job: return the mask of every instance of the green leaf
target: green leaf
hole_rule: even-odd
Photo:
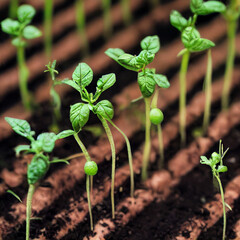
[[[205,164],[211,166],[211,161],[207,159],[208,158],[204,156],[200,156],[200,162],[201,164]]]
[[[26,46],[26,42],[20,38],[19,37],[15,37],[17,38],[12,39],[11,43],[15,46],[18,47],[22,47]]]
[[[52,152],[52,149],[53,151],[55,144],[56,139],[57,141],[57,137],[55,133],[43,133],[39,135],[38,134],[37,141],[43,150],[43,151],[48,153]]]
[[[18,146],[14,148],[15,152],[16,152],[16,156],[19,157],[20,153],[20,152],[25,151],[26,151],[30,150],[30,146],[28,145],[18,145]]]
[[[116,81],[116,75],[114,73],[110,73],[110,74],[103,75],[97,82],[97,87],[103,91],[104,91],[112,86],[113,86]]]
[[[11,190],[7,190],[6,192],[14,196],[18,201],[22,203],[22,201],[18,195]]]
[[[26,120],[18,119],[9,117],[5,117],[5,119],[16,133],[20,135],[29,139],[30,140],[32,139],[32,135],[34,135],[34,132],[31,131],[31,128],[29,124]]]
[[[75,132],[72,130],[65,130],[63,131],[58,134],[57,135],[57,139],[61,139],[74,135]]]
[[[164,88],[169,88],[170,86],[170,84],[166,76],[165,76],[161,74],[154,74],[153,76],[156,83],[159,87]]]
[[[35,155],[32,160],[30,164],[28,166],[27,173],[28,183],[30,184],[34,184],[40,180],[46,173],[49,167],[49,159],[48,157],[41,154],[39,155]]]
[[[146,65],[150,63],[154,60],[155,54],[146,50],[142,50],[144,51],[141,51],[139,55],[135,57],[136,62],[140,64],[141,65]]]
[[[118,58],[122,55],[126,53],[121,49],[117,48],[110,48],[106,50],[105,53],[105,54],[111,58],[116,61],[118,61]]]
[[[120,56],[117,61],[118,61],[119,64],[129,70],[135,71],[137,72],[143,68],[144,66],[144,64],[141,64],[136,61],[136,56],[134,56],[130,54],[124,54]]]
[[[73,105],[72,105],[70,109],[70,120],[72,124],[73,128],[75,132],[79,132],[82,128],[87,122],[89,118],[89,113],[90,111],[88,105],[83,103],[77,103]]]
[[[217,172],[221,173],[219,172],[223,173],[221,172],[227,172],[228,170],[227,166],[221,165],[219,166],[218,167]]]
[[[72,75],[72,79],[76,82],[78,83],[78,84],[81,88],[84,87],[88,86],[91,82],[93,78],[93,72],[91,68],[85,63],[80,63],[76,68],[73,73]]]
[[[4,20],[1,23],[1,27],[3,32],[13,35],[18,35],[19,33],[20,23],[18,21],[10,19],[11,18],[8,18]]]
[[[213,13],[222,13],[226,11],[226,7],[222,2],[216,1],[207,1],[207,2],[192,0],[190,4],[191,11],[195,14],[200,15],[207,15]]]
[[[106,100],[103,100],[96,104],[96,105],[93,110],[94,113],[101,116],[102,117],[106,119],[112,119],[114,115],[114,112],[113,107],[110,101]]]
[[[68,85],[72,87],[78,91],[81,92],[81,90],[80,86],[73,81],[74,80],[64,79],[66,80],[62,80],[61,82]]]
[[[23,37],[27,39],[34,39],[40,37],[42,35],[41,31],[37,28],[31,25],[27,26],[23,29]]]
[[[144,38],[141,42],[141,48],[144,50],[146,50],[150,52],[155,54],[159,51],[160,47],[160,41],[158,36],[156,35],[154,36],[148,36]]]
[[[200,37],[200,33],[193,27],[188,27],[184,29],[181,36],[181,39],[185,47],[185,48],[189,49],[189,48],[191,45],[191,41],[194,39],[199,39]]]
[[[152,96],[152,95],[154,92],[156,83],[154,79],[154,73],[150,71],[147,69],[145,69],[145,72],[139,72],[138,75],[138,83],[142,94],[144,98],[148,97]]]
[[[170,21],[171,25],[178,29],[178,30],[182,32],[188,25],[188,23],[187,19],[184,18],[178,11],[174,10],[173,10],[170,15]]]
[[[18,8],[17,13],[18,19],[21,23],[25,23],[26,24],[30,22],[31,22],[31,21],[34,16],[36,12],[34,8],[30,5],[24,4],[26,5],[22,5]]]
[[[203,51],[215,46],[215,44],[211,41],[207,39],[201,38],[196,38],[198,39],[193,39],[189,44],[188,50],[191,52],[196,52]]]

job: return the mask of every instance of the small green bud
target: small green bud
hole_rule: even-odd
[[[157,125],[161,123],[163,121],[164,117],[164,116],[161,110],[157,108],[153,108],[152,110],[151,108],[150,115],[150,120],[153,124]]]
[[[220,155],[218,153],[214,152],[213,152],[211,156],[212,160],[216,163],[220,162]]]
[[[96,163],[93,161],[88,161],[85,163],[84,170],[87,175],[93,176],[96,175],[98,171],[98,167]]]

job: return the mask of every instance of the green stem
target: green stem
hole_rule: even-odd
[[[185,130],[186,122],[186,77],[188,66],[189,61],[190,53],[189,51],[186,51],[183,55],[181,63],[180,74],[179,73],[180,85],[180,97],[179,101],[180,127],[181,145],[183,147],[185,146],[186,142],[186,134]]]
[[[105,39],[109,39],[111,35],[112,31],[112,27],[111,12],[111,0],[102,0],[103,15],[104,25],[104,35]]]
[[[84,8],[84,0],[76,0],[76,23],[78,32],[81,40],[83,44],[82,51],[83,51],[83,55],[86,56],[89,54],[89,45],[86,33],[85,13]]]
[[[93,229],[93,223],[92,210],[91,205],[90,190],[89,175],[87,175],[86,178],[86,188],[88,204],[89,210],[90,224],[91,232]],[[76,133],[73,135],[78,144],[82,151],[86,159],[86,161],[91,161],[91,158],[86,148],[80,139],[77,133]]]
[[[18,47],[17,50],[17,59],[19,71],[19,81],[20,93],[23,104],[26,110],[32,110],[32,107],[30,98],[30,94],[27,87],[29,72],[25,62],[25,54],[24,47]]]
[[[150,131],[151,125],[150,118],[150,114],[151,98],[144,98],[145,102],[145,140],[143,156],[142,171],[142,181],[146,180],[147,178],[147,171],[149,159],[151,146],[150,137]]]
[[[205,107],[203,121],[203,133],[205,134],[209,125],[210,120],[211,108],[211,101],[212,83],[212,64],[211,49],[209,49],[207,54],[208,56],[207,66],[207,70],[205,78]]]
[[[48,59],[49,60],[51,56],[52,48],[52,24],[53,6],[53,1],[51,0],[45,0],[44,18],[44,39],[45,49],[45,53]]]
[[[111,147],[112,157],[112,175],[111,192],[111,196],[112,212],[112,216],[113,220],[115,217],[115,209],[114,198],[114,194],[115,176],[115,172],[116,158],[116,154],[114,140],[110,129],[107,123],[106,119],[105,119],[100,116],[98,116],[101,121],[106,133]]]
[[[222,95],[221,103],[222,107],[222,110],[227,110],[229,103],[230,86],[231,86],[233,72],[235,55],[235,39],[237,27],[237,20],[228,20],[227,22],[227,26],[228,46],[228,52],[226,65],[224,79]]]
[[[18,0],[11,0],[10,2],[9,13],[9,17],[13,19],[17,17],[17,12],[18,4]]]
[[[26,240],[29,240],[30,234],[30,222],[32,210],[32,200],[35,189],[35,185],[34,184],[30,184],[28,190],[27,198],[26,215]]]
[[[119,128],[110,120],[108,120],[112,125],[114,127],[121,133],[125,140],[127,147],[128,156],[130,171],[130,181],[131,185],[130,190],[130,195],[133,199],[134,195],[134,175],[132,159],[132,153],[130,143],[128,138],[123,131]]]
[[[158,164],[159,169],[162,169],[164,165],[164,148],[163,143],[162,128],[160,123],[159,125],[157,125],[158,136],[159,148],[160,158]]]
[[[124,24],[127,26],[131,23],[132,19],[130,7],[130,1],[128,0],[121,0],[121,4],[123,15]]]
[[[219,176],[215,175],[216,178],[219,184],[219,185],[221,196],[223,208],[223,233],[222,240],[225,240],[226,230],[226,208],[225,204],[224,193],[223,189]]]

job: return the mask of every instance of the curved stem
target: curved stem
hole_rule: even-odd
[[[164,149],[163,142],[162,129],[161,124],[158,124],[157,127],[158,134],[159,150],[160,158],[158,164],[159,169],[162,169],[164,165]]]
[[[45,0],[44,15],[44,39],[45,49],[45,53],[48,59],[49,60],[51,56],[52,46],[52,23],[53,5],[53,1],[51,0]]]
[[[91,206],[90,189],[90,185],[89,181],[90,177],[89,175],[86,175],[86,188],[88,204],[89,210],[90,224],[91,232],[93,229],[93,223],[92,210]],[[82,151],[86,159],[86,161],[91,161],[91,158],[86,148],[80,139],[77,133],[76,133],[73,135],[78,144]]]
[[[223,233],[222,240],[225,240],[226,230],[226,211],[225,202],[223,189],[219,176],[215,175],[216,178],[218,182],[220,190],[222,202],[223,208]]]
[[[116,155],[115,146],[112,134],[110,129],[107,123],[106,119],[105,119],[98,115],[98,116],[101,121],[106,133],[111,147],[112,157],[112,177],[111,190],[111,194],[112,212],[112,217],[114,220],[115,216],[115,209],[114,198],[114,194],[115,176],[115,171],[116,159]]]
[[[29,240],[30,234],[30,222],[32,210],[32,200],[35,189],[35,185],[34,184],[30,184],[28,190],[27,198],[26,215],[26,240]]]
[[[134,195],[134,175],[132,159],[132,153],[130,143],[128,138],[123,131],[119,128],[110,120],[108,120],[112,125],[114,127],[121,133],[125,140],[127,147],[128,156],[130,172],[130,181],[131,185],[130,190],[130,195],[133,199]]]
[[[144,150],[143,155],[142,172],[142,181],[146,180],[147,178],[147,171],[149,159],[151,146],[150,137],[150,130],[151,126],[150,117],[150,112],[151,98],[144,98],[145,102],[145,138]]]
[[[186,122],[186,77],[188,66],[189,61],[190,53],[189,51],[186,51],[183,55],[181,63],[180,74],[179,73],[180,85],[180,97],[179,101],[180,127],[181,145],[183,147],[185,146],[186,142],[186,134],[185,130]]]
[[[207,70],[205,78],[205,107],[203,121],[203,133],[205,134],[209,125],[210,120],[211,108],[211,102],[212,84],[212,64],[211,49],[209,49],[208,52]]]
[[[19,72],[19,85],[21,98],[25,109],[31,111],[32,109],[30,98],[30,94],[27,87],[28,79],[29,72],[25,62],[25,54],[24,47],[17,47],[17,57]]]
[[[231,86],[233,71],[235,55],[235,39],[237,27],[237,20],[228,20],[227,22],[227,26],[228,46],[228,52],[226,65],[224,79],[222,95],[221,103],[222,107],[222,110],[227,110],[229,103],[230,86]]]

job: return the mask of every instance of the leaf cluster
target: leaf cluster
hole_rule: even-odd
[[[224,152],[223,149],[223,145],[220,140],[219,147],[219,153],[215,152],[214,151],[211,155],[211,158],[207,159],[207,157],[203,156],[199,157],[201,158],[200,163],[203,164],[210,166],[212,170],[213,175],[215,176],[219,174],[220,173],[228,171],[227,166],[223,165],[223,159],[226,154],[228,150],[227,148]]]
[[[41,36],[41,31],[33,25],[29,25],[36,13],[35,9],[30,5],[25,4],[18,7],[17,12],[17,20],[12,20],[14,19],[8,18],[4,19],[1,23],[2,31],[12,36],[13,36],[12,43],[14,46],[19,47],[23,47],[26,45],[26,41],[23,39],[33,39]]]
[[[50,153],[54,150],[55,142],[58,138],[56,134],[47,132],[39,134],[35,140],[34,138],[35,132],[31,130],[30,124],[25,120],[8,117],[5,117],[5,119],[16,133],[26,138],[30,141],[30,145],[20,145],[15,148],[16,153],[17,157],[22,152],[25,154],[31,153],[34,154],[33,158],[28,166],[27,175],[29,184],[34,184],[43,177],[46,173],[48,169],[51,162],[48,153]],[[57,161],[55,158],[54,162],[63,162],[67,163],[66,161],[62,160]]]
[[[138,72],[138,83],[143,97],[150,97],[153,93],[156,85],[163,88],[169,88],[170,84],[165,76],[161,74],[156,74],[154,69],[146,68],[146,66],[152,62],[155,58],[155,54],[159,51],[160,47],[160,42],[158,36],[146,36],[141,42],[141,46],[142,50],[137,56],[126,53],[121,49],[117,48],[110,48],[104,52],[108,55],[108,56],[114,60],[126,69]]]
[[[195,27],[195,23],[198,15],[207,15],[213,13],[224,13],[226,10],[226,6],[222,3],[218,1],[209,1],[205,2],[202,0],[191,0],[190,4],[190,8],[193,14],[194,14],[193,17],[189,17],[189,19],[184,18],[178,11],[174,10],[172,11],[170,15],[170,19],[171,25],[178,29],[181,33],[181,39],[184,46],[189,52],[196,52],[203,51],[215,46],[215,44],[211,41],[207,39],[203,38],[201,38],[200,34]]]
[[[116,81],[116,77],[114,73],[107,74],[102,76],[97,82],[96,90],[94,94],[87,91],[86,87],[92,82],[93,78],[93,72],[91,68],[85,63],[79,63],[72,75],[72,80],[67,79],[62,81],[62,83],[69,85],[79,92],[81,97],[82,102],[74,104],[70,108],[70,120],[72,124],[73,130],[66,130],[58,134],[58,138],[62,138],[67,137],[79,132],[85,126],[89,119],[90,111],[107,120],[111,120],[114,115],[114,110],[112,105],[110,101],[106,100],[102,100],[98,102],[97,101],[100,96],[104,91],[113,86]]]

